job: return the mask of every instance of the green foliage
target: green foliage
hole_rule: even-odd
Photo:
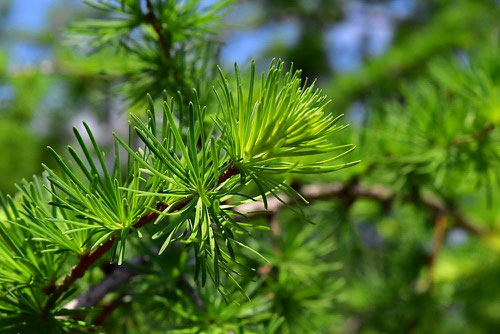
[[[436,14],[432,15],[428,24],[412,29],[400,39],[396,41],[396,45],[385,54],[377,58],[372,59],[356,73],[339,75],[332,81],[330,93],[333,100],[337,102],[336,106],[342,110],[348,107],[351,101],[368,96],[375,91],[388,95],[398,89],[399,79],[420,74],[419,70],[430,60],[434,57],[448,53],[450,49],[462,49],[471,50],[477,45],[477,41],[484,38],[489,38],[489,29],[493,26],[499,10],[491,1],[487,0],[482,1],[461,1],[440,6]]]
[[[384,133],[377,131],[370,135],[381,138],[381,144],[387,156],[386,162],[392,170],[398,170],[397,183],[403,188],[405,182],[410,182],[410,188],[418,183],[420,187],[428,186],[446,196],[456,193],[464,193],[483,185],[491,190],[500,186],[500,153],[498,146],[499,103],[498,98],[500,79],[499,75],[498,48],[494,47],[471,57],[468,64],[464,65],[455,59],[438,59],[430,64],[428,78],[407,84],[402,88],[402,103],[396,101],[386,106],[385,111],[377,122],[384,125]],[[385,134],[386,130],[391,133],[390,138]],[[460,180],[466,174],[466,180]],[[379,130],[381,125],[375,125]]]
[[[37,223],[29,218],[28,210],[23,204],[18,208],[18,203],[9,196],[5,198],[0,195],[0,204],[4,213],[0,223],[0,234],[2,241],[0,245],[0,286],[2,293],[0,300],[0,310],[2,317],[0,324],[2,331],[22,332],[23,331],[32,332],[42,324],[46,327],[43,311],[46,296],[42,291],[46,284],[55,280],[67,258],[67,254],[59,253],[46,248],[43,237],[43,230],[39,229],[33,231],[29,228]],[[50,314],[51,327],[57,332],[62,332],[66,330],[64,324],[71,321],[55,321]],[[31,189],[33,196],[41,191],[39,182],[36,178]],[[54,316],[61,314],[58,308],[53,311]],[[53,230],[54,234],[60,232]]]
[[[0,49],[0,74],[3,75],[6,70],[6,63],[7,59],[6,58],[2,51]]]
[[[253,64],[251,70],[251,78],[248,97],[244,99],[240,78],[236,65],[237,81],[236,102],[225,78],[221,73],[221,84],[224,100],[217,94],[222,112],[218,122],[225,148],[239,170],[247,172],[252,178],[257,172],[274,173],[323,173],[345,168],[349,165],[324,166],[355,149],[353,145],[335,146],[329,140],[330,136],[346,127],[334,125],[338,119],[324,113],[324,109],[329,100],[312,84],[302,83],[300,77],[301,72],[291,70],[283,76],[283,63],[279,61],[277,65],[271,64],[268,74],[261,78],[260,87],[254,103],[254,85],[255,69]],[[347,150],[341,154],[313,164],[302,164],[298,161],[282,161],[297,157],[330,153],[337,150]]]
[[[99,248],[107,240],[114,241],[110,260],[122,264],[125,254],[125,246],[134,234],[143,235],[139,230],[143,218],[152,212],[158,215],[154,222],[158,227],[152,238],[166,237],[158,252],[162,254],[171,242],[180,241],[195,253],[194,279],[201,277],[201,287],[209,277],[221,293],[230,298],[234,293],[221,289],[221,278],[246,296],[245,290],[233,276],[246,275],[251,268],[238,260],[239,248],[268,261],[242,238],[251,233],[250,228],[261,228],[252,221],[236,222],[234,207],[253,198],[240,192],[252,184],[256,186],[265,202],[268,193],[275,195],[281,190],[292,196],[297,194],[280,176],[291,172],[308,173],[329,172],[350,166],[354,163],[322,167],[337,157],[310,164],[301,163],[301,157],[329,153],[334,150],[347,149],[341,156],[351,151],[351,146],[336,147],[329,144],[326,138],[344,128],[333,126],[337,119],[323,113],[326,99],[319,90],[301,84],[300,72],[288,72],[283,75],[283,63],[272,64],[267,74],[262,74],[261,89],[253,105],[253,69],[248,105],[234,104],[232,93],[223,76],[221,86],[228,103],[220,105],[222,115],[208,129],[205,123],[207,108],[201,107],[197,99],[188,105],[186,126],[178,125],[174,115],[185,115],[184,111],[173,113],[175,108],[183,109],[183,98],[179,94],[178,103],[165,97],[161,121],[157,116],[152,98],[148,96],[150,108],[145,122],[136,116],[132,116],[135,133],[144,146],[134,150],[132,132],[127,142],[115,134],[115,152],[112,169],[108,168],[105,154],[96,141],[88,125],[84,124],[90,144],[74,129],[81,153],[69,146],[68,151],[73,161],[62,157],[49,146],[49,151],[60,167],[58,172],[46,166],[46,177],[23,183],[18,187],[21,197],[17,206],[11,198],[4,209],[6,216],[2,221],[3,276],[6,290],[20,290],[19,301],[27,293],[30,298],[37,298],[36,316],[56,315],[68,295],[47,298],[40,290],[45,291],[44,285],[58,280],[63,258],[71,254],[84,258],[88,252]],[[127,154],[127,168],[123,170],[120,153],[123,148]],[[249,118],[256,117],[262,125],[262,133]],[[255,146],[242,149],[241,143],[251,140]],[[228,313],[229,318],[238,318],[241,311]],[[19,309],[16,314],[28,317],[26,310]],[[242,94],[240,85],[236,91],[241,102]],[[30,247],[20,247],[27,238]],[[54,319],[54,329],[63,323]],[[273,146],[267,138],[280,143]],[[248,307],[259,303],[257,297]],[[293,163],[281,159],[294,158]],[[15,258],[26,259],[19,264]],[[237,70],[237,81],[242,83]],[[221,134],[214,134],[217,127]]]
[[[219,1],[210,6],[199,0],[180,1],[174,0],[165,1],[149,0],[142,2],[134,0],[87,0],[87,4],[101,13],[101,18],[81,21],[74,24],[70,32],[73,40],[93,53],[105,48],[126,55],[128,66],[116,70],[127,79],[122,88],[132,103],[139,103],[148,92],[153,96],[160,96],[164,89],[173,95],[180,91],[189,100],[193,100],[192,87],[202,92],[207,92],[215,67],[213,54],[218,52],[217,30],[220,26],[220,19],[226,8],[233,0]],[[103,68],[104,74],[109,71]]]
[[[497,310],[498,304],[493,298],[481,298],[484,289],[496,295],[496,285],[490,274],[496,271],[498,254],[499,146],[498,112],[499,64],[497,36],[494,35],[472,53],[436,57],[417,78],[400,83],[400,89],[392,92],[392,99],[371,99],[366,120],[353,134],[359,138],[364,168],[356,169],[349,177],[359,184],[385,185],[393,195],[389,201],[375,198],[368,200],[354,199],[354,203],[339,203],[330,210],[339,214],[336,239],[344,254],[338,254],[346,265],[341,274],[348,282],[341,296],[340,314],[354,323],[360,332],[396,332],[414,330],[420,332],[450,332],[455,331],[488,332],[493,324],[498,324],[498,314],[492,311],[483,317],[471,316],[473,309]],[[439,214],[445,214],[446,224],[443,228],[442,248],[436,250]],[[444,213],[428,206],[431,198],[447,208]],[[440,321],[433,321],[438,314]],[[345,326],[353,325],[346,320]],[[464,293],[470,298],[465,301]]]
[[[241,286],[247,293],[249,300],[233,285],[228,287],[224,296],[229,297],[230,303],[211,285],[192,284],[188,278],[190,265],[189,257],[184,249],[173,247],[167,250],[165,256],[152,258],[147,271],[142,272],[135,282],[130,297],[133,303],[126,303],[122,306],[125,313],[135,315],[131,317],[115,317],[108,322],[116,327],[106,326],[105,330],[110,331],[117,328],[124,333],[135,332],[134,328],[145,331],[183,333],[226,333],[229,329],[251,333],[286,333],[298,331],[318,331],[327,330],[331,325],[338,293],[343,282],[338,277],[339,264],[334,259],[335,247],[331,242],[333,230],[328,221],[315,219],[318,225],[311,225],[297,218],[293,213],[286,212],[287,219],[280,227],[280,235],[271,235],[266,232],[260,232],[253,237],[243,236],[249,243],[267,257],[270,262],[264,264],[255,257],[239,257],[249,265],[259,267],[253,279],[241,282]],[[147,312],[152,309],[161,309],[166,312]],[[221,281],[228,281],[227,277],[222,276]],[[317,265],[318,258],[322,261],[322,265]]]
[[[1,115],[0,130],[3,153],[0,186],[12,193],[15,180],[39,170],[31,167],[41,160],[40,140],[28,130],[40,121],[50,123],[50,160],[43,174],[17,184],[18,193],[0,198],[0,332],[11,333],[117,332],[126,333],[306,333],[495,332],[500,322],[498,277],[500,241],[499,224],[499,70],[497,7],[492,1],[421,1],[414,19],[399,23],[394,47],[378,59],[367,60],[357,73],[337,75],[329,81],[320,32],[339,19],[340,6],[327,1],[260,1],[262,17],[250,17],[253,23],[292,17],[302,27],[296,45],[271,46],[271,52],[283,52],[304,71],[287,70],[283,62],[272,62],[267,72],[257,77],[254,63],[231,76],[216,67],[222,17],[230,1],[133,1],[89,0],[91,11],[77,14],[96,18],[74,23],[68,35],[88,56],[55,44],[53,62],[37,68],[11,67],[0,60]],[[114,125],[115,106],[133,111],[129,136],[117,135],[108,144],[91,120],[81,133],[74,128],[75,141],[63,152],[64,124],[52,127],[73,115],[67,111],[95,110],[98,121]],[[300,77],[320,74],[320,83],[332,87],[333,103],[312,83]],[[365,110],[346,114],[353,126],[339,125],[338,113],[354,103]],[[59,39],[43,32],[35,38],[46,45]],[[349,168],[358,157],[364,162]],[[302,208],[306,198],[315,203]],[[112,98],[117,83],[119,95]],[[360,143],[355,152],[351,143]]]
[[[0,178],[0,188],[9,193],[14,192],[15,188],[12,182],[19,182],[25,175],[29,175],[40,171],[38,165],[41,158],[40,150],[42,146],[36,136],[31,135],[29,129],[15,121],[6,118],[0,120],[0,144],[5,155],[0,161],[0,172],[4,175],[9,175],[9,178]],[[23,138],[23,140],[18,139]]]
[[[88,125],[84,123],[88,135],[92,144],[93,152],[90,151],[79,132],[74,127],[74,132],[85,158],[86,163],[72,147],[67,148],[83,176],[80,180],[75,169],[68,164],[50,147],[49,150],[61,168],[64,176],[59,176],[52,170],[45,165],[51,185],[58,190],[52,190],[53,200],[52,204],[74,213],[79,219],[69,219],[65,217],[52,217],[44,220],[71,226],[71,230],[64,232],[68,234],[89,231],[90,235],[83,240],[87,243],[86,249],[93,249],[112,236],[114,232],[119,232],[119,240],[112,256],[112,263],[115,258],[121,264],[125,248],[126,237],[131,231],[132,225],[141,215],[145,213],[154,200],[153,198],[142,197],[137,194],[142,177],[137,164],[129,164],[127,171],[122,172],[119,147],[115,145],[115,158],[112,171],[108,170],[103,152],[98,145]],[[146,190],[153,185],[156,180],[151,180],[145,183]],[[130,187],[131,191],[127,191],[124,187]],[[97,156],[97,161],[95,159],[92,153]]]

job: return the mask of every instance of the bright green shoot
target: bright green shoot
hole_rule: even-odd
[[[326,173],[353,165],[358,162],[338,165],[329,164],[342,157],[354,149],[353,145],[335,146],[330,139],[331,135],[345,128],[336,124],[342,115],[335,117],[326,113],[324,109],[330,101],[316,88],[314,82],[308,86],[306,81],[302,82],[300,70],[294,71],[292,67],[285,74],[283,61],[272,61],[268,73],[261,76],[259,90],[255,89],[255,65],[252,61],[248,94],[244,94],[238,66],[235,65],[237,84],[236,90],[232,91],[224,75],[221,70],[219,83],[221,94],[216,91],[222,112],[216,121],[223,133],[221,138],[229,155],[239,168],[247,171],[273,173]],[[330,153],[339,151],[343,152],[312,163],[300,162],[300,157]]]

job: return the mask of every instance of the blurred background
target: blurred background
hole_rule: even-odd
[[[362,159],[360,166],[326,176],[291,180],[298,187],[308,184],[343,187],[341,192],[315,199],[305,211],[317,225],[312,227],[284,209],[268,220],[280,228],[262,237],[269,245],[257,246],[279,266],[290,269],[289,275],[268,285],[274,296],[272,311],[283,316],[289,332],[376,333],[439,333],[494,333],[500,329],[500,147],[498,126],[500,119],[500,10],[498,0],[371,0],[258,0],[236,1],[229,6],[215,29],[217,44],[209,48],[210,58],[229,72],[236,60],[245,73],[252,58],[263,71],[272,58],[282,58],[317,83],[332,100],[328,110],[335,114],[346,113],[343,122],[352,124],[340,137],[344,143],[354,143],[359,147],[349,160]],[[52,163],[45,146],[63,148],[74,141],[71,126],[87,121],[101,144],[111,144],[111,131],[127,132],[128,112],[143,113],[146,91],[157,97],[163,88],[181,89],[178,82],[167,82],[160,66],[138,75],[138,66],[128,55],[131,46],[120,48],[103,37],[96,44],[86,43],[84,20],[112,18],[116,14],[100,11],[77,0],[0,0],[0,192],[14,194],[14,183],[41,172],[41,162]],[[184,85],[199,87],[202,97],[210,93],[210,81],[204,89],[199,76]],[[118,311],[110,322],[123,323],[127,321]],[[201,6],[211,6],[218,1],[201,1]]]

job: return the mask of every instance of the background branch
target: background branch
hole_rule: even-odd
[[[165,36],[161,26],[161,22],[157,18],[154,12],[154,8],[151,0],[146,1],[147,10],[146,17],[150,22],[154,29],[158,37],[159,44],[162,50],[166,57],[169,57],[170,53],[170,39]]]

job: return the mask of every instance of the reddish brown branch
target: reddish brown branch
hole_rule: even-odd
[[[108,303],[104,304],[103,308],[93,321],[94,326],[101,326],[105,324],[108,318],[114,310],[121,306],[123,302],[124,295],[123,293]]]
[[[218,184],[220,185],[221,184],[233,176],[239,174],[239,170],[233,165],[232,165],[224,171],[220,176],[218,180]]]
[[[45,310],[50,310],[62,294],[67,291],[72,284],[78,279],[84,276],[87,270],[105,254],[112,248],[115,241],[118,236],[118,232],[114,234],[106,241],[93,250],[84,254],[79,257],[79,262],[73,266],[69,274],[57,285],[53,285],[44,289],[46,293],[51,294],[45,306]],[[155,220],[158,216],[158,214],[154,212],[149,212],[149,213],[140,218],[138,222],[134,226],[135,230]],[[159,205],[157,209],[165,209],[165,205]]]

